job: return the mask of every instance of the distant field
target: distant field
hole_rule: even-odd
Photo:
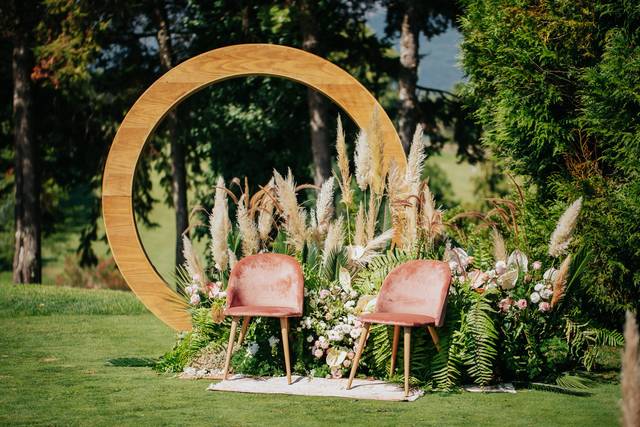
[[[331,425],[354,426],[358,425],[485,426],[599,426],[618,425],[619,385],[598,383],[589,397],[579,397],[536,391],[522,390],[515,395],[462,393],[430,394],[412,403],[365,401],[347,399],[220,393],[205,392],[209,381],[182,380],[153,372],[148,365],[173,345],[176,334],[145,310],[130,293],[8,284],[4,278],[0,285],[0,425],[229,425],[246,426],[277,425],[324,426]]]

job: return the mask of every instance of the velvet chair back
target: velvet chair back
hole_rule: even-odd
[[[227,308],[239,306],[267,306],[290,307],[301,314],[303,309],[304,287],[304,280],[302,270],[296,259],[288,255],[269,253],[248,256],[236,263],[231,273],[227,290]]]
[[[377,299],[376,312],[416,314],[429,316],[434,318],[436,326],[441,326],[443,322],[447,296],[451,279],[451,272],[448,264],[440,261],[424,260],[413,260],[400,265],[390,272],[384,281]]]

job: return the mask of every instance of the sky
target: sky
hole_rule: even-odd
[[[457,30],[452,28],[446,32],[427,41],[423,35],[420,36],[419,45],[419,53],[422,55],[418,72],[419,76],[418,85],[445,90],[450,90],[458,82],[462,80],[463,74],[458,64],[459,45],[462,39],[461,35]],[[379,37],[384,36],[384,30],[386,9],[380,8],[367,17],[368,23]],[[396,50],[399,50],[399,41],[396,39]]]

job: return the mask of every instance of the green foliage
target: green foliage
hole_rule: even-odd
[[[584,295],[580,302],[582,308],[598,321],[611,327],[620,327],[624,310],[635,307],[640,299],[640,186],[639,182],[640,168],[635,160],[640,152],[640,10],[634,2],[615,0],[583,1],[564,0],[523,2],[515,0],[465,0],[465,15],[461,18],[463,65],[470,79],[464,90],[469,105],[475,107],[475,118],[482,127],[484,144],[507,172],[524,177],[526,190],[526,209],[530,222],[529,245],[537,257],[545,251],[545,242],[539,240],[548,234],[553,225],[547,222],[565,201],[584,196],[584,214],[578,226],[575,242],[587,247],[594,254],[582,279]]]
[[[493,378],[493,367],[497,354],[498,332],[495,323],[494,316],[496,311],[492,306],[490,297],[485,293],[473,295],[471,305],[468,311],[463,318],[463,325],[462,330],[466,340],[465,345],[465,353],[464,362],[467,367],[470,376],[477,385],[488,385]]]

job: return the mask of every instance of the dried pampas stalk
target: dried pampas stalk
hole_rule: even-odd
[[[205,273],[198,258],[193,249],[192,243],[187,235],[183,235],[183,254],[185,261],[185,267],[192,280],[198,284],[203,289],[207,282],[207,278]]]
[[[230,249],[228,249],[229,268],[231,269],[235,268],[234,267],[237,262],[237,258],[235,253]]]
[[[364,205],[360,201],[359,209],[357,214],[355,224],[354,241],[354,245],[364,247],[366,244],[366,229],[365,214]]]
[[[242,252],[243,256],[248,256],[258,252],[260,244],[258,231],[256,225],[245,204],[247,197],[246,192],[240,199],[237,210],[237,222],[242,244]]]
[[[406,179],[410,186],[416,189],[414,193],[416,195],[421,181],[421,177],[426,156],[424,151],[423,132],[423,126],[418,125],[415,131],[407,160]]]
[[[507,253],[505,243],[503,238],[500,232],[495,228],[493,228],[493,241],[494,257],[495,261],[507,261]]]
[[[227,238],[231,227],[228,214],[227,199],[227,194],[223,178],[219,177],[217,181],[216,187],[214,205],[209,220],[211,242],[210,246],[212,255],[217,267],[220,271],[225,271],[228,266],[228,249]]]
[[[424,230],[430,245],[432,245],[436,238],[440,236],[444,231],[444,225],[442,219],[442,212],[436,208],[434,197],[429,188],[428,183],[426,183],[423,188],[422,201],[422,227]]]
[[[367,241],[374,239],[377,222],[379,207],[379,203],[373,191],[370,193],[368,209],[366,217],[366,237]]]
[[[272,229],[273,221],[274,201],[271,194],[266,194],[266,192],[270,192],[273,187],[273,177],[264,189],[265,193],[261,200],[261,207],[258,218],[258,230],[260,238],[263,242],[268,240]]]
[[[408,184],[406,180],[406,176],[397,165],[395,161],[392,160],[387,178],[387,190],[392,226],[394,233],[393,239],[395,243],[399,244],[402,249],[407,249],[405,240],[408,230],[407,212],[409,192]]]
[[[355,167],[355,175],[358,186],[362,191],[366,190],[369,184],[370,152],[367,135],[365,131],[361,130],[358,135],[356,142],[354,157]]]
[[[385,248],[394,235],[394,229],[389,229],[377,236],[373,239],[368,242],[364,249],[363,255],[358,259],[358,263],[363,264],[367,264],[372,261],[375,257],[379,256],[381,250]]]
[[[637,322],[634,313],[627,311],[624,331],[625,345],[622,360],[621,385],[622,391],[622,425],[625,427],[635,427],[640,426],[640,357],[639,350],[640,340]]]
[[[567,251],[572,239],[572,234],[576,224],[582,205],[582,196],[572,203],[562,215],[559,220],[550,240],[548,252],[550,256],[557,257],[563,255]]]
[[[316,205],[315,214],[317,227],[320,234],[324,234],[327,230],[330,221],[334,211],[333,200],[334,178],[330,176],[322,185],[317,198]]]
[[[342,196],[342,200],[348,208],[353,203],[353,193],[351,187],[351,177],[349,167],[349,160],[343,128],[340,115],[338,116],[337,129],[336,149],[337,153],[337,161],[341,180],[339,185],[340,185]]]
[[[297,203],[296,192],[296,188],[291,171],[289,170],[286,180],[275,170],[274,175],[277,193],[278,201],[281,207],[284,218],[284,227],[287,233],[289,243],[298,251],[302,251],[307,236],[306,223],[306,215],[304,209],[299,207]]]
[[[553,283],[553,295],[550,304],[552,308],[563,298],[568,277],[571,263],[571,255],[567,255],[567,256],[559,267],[558,271],[555,276],[555,279]]]
[[[344,238],[343,219],[341,217],[329,224],[326,238],[324,242],[323,255],[323,263],[326,263],[330,253],[340,250],[343,246]]]
[[[369,178],[371,189],[377,196],[381,196],[384,190],[385,181],[384,160],[384,141],[379,118],[380,114],[379,107],[375,106],[373,110],[370,122],[367,131],[370,157]]]

